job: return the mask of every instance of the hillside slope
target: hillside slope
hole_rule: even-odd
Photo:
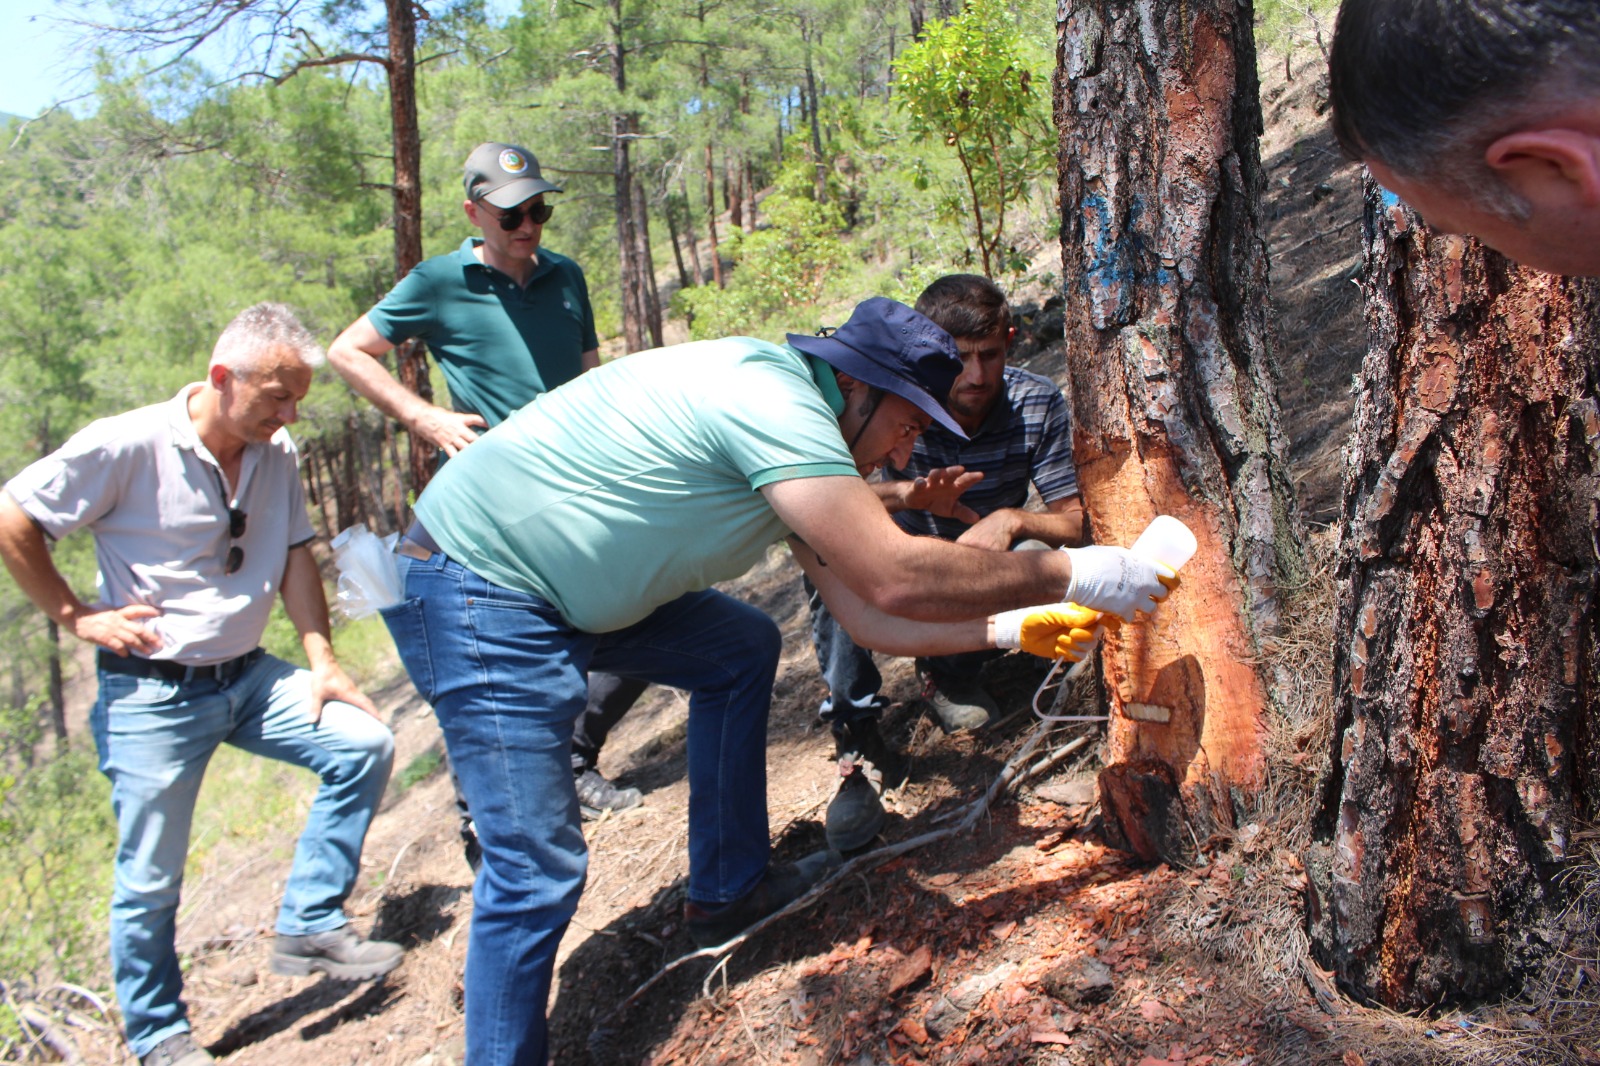
[[[775,923],[716,970],[705,960],[683,966],[630,1003],[629,992],[692,946],[679,924],[685,862],[684,699],[672,691],[652,690],[613,736],[603,769],[647,794],[643,808],[587,826],[593,858],[588,890],[564,945],[551,1009],[556,1062],[755,1063],[983,1062],[1236,1064],[1343,1060],[1293,936],[1301,873],[1285,832],[1269,823],[1240,826],[1234,838],[1206,842],[1209,865],[1194,870],[1140,869],[1099,845],[1092,830],[1095,727],[1064,727],[1044,739],[1028,767],[1057,752],[1056,763],[997,800],[969,831],[842,881],[808,912]],[[447,775],[438,773],[387,801],[370,835],[352,911],[362,925],[408,946],[408,960],[385,982],[367,985],[276,977],[267,970],[271,923],[291,843],[218,845],[204,878],[187,886],[179,940],[189,960],[188,995],[197,1034],[230,1064],[407,1064],[437,1066],[461,1062],[461,980],[471,906],[469,874],[458,847]],[[1349,281],[1358,264],[1359,179],[1320,126],[1316,80],[1304,67],[1297,80],[1268,89],[1269,224],[1284,408],[1306,514],[1325,524],[1336,507],[1350,377],[1360,361],[1359,295]],[[821,817],[835,783],[831,741],[814,720],[821,694],[794,563],[777,547],[760,567],[727,589],[771,613],[786,634],[769,731],[770,814],[780,855],[821,845]],[[1014,755],[1033,727],[1027,707],[1042,670],[1015,656],[994,666],[989,679],[1009,716],[979,736],[943,737],[923,715],[909,661],[886,662],[887,729],[913,757],[912,781],[891,798],[890,842],[952,826]],[[375,697],[393,720],[402,768],[441,743],[431,716],[400,677]],[[1033,307],[1018,362],[1059,380],[1065,369],[1059,312]],[[120,1044],[108,1030],[77,1032],[88,1061],[117,1062]],[[1288,786],[1308,790],[1315,762],[1302,759]]]

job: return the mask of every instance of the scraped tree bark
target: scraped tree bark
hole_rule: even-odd
[[[1269,364],[1266,255],[1255,213],[1263,180],[1256,141],[1261,127],[1250,7],[1227,0],[1062,0],[1054,115],[1059,129],[1066,334],[1078,475],[1097,542],[1127,546],[1158,513],[1174,514],[1194,531],[1201,545],[1179,589],[1151,621],[1107,636],[1103,659],[1112,710],[1109,764],[1100,791],[1114,840],[1147,859],[1181,859],[1217,825],[1225,825],[1263,782],[1262,734],[1270,684],[1255,663],[1278,627],[1279,587],[1301,569],[1299,535]]]
[[[1596,816],[1600,767],[1596,585],[1600,508],[1600,284],[1522,270],[1468,238],[1435,234],[1368,182],[1365,281],[1369,338],[1345,485],[1338,564],[1334,753],[1318,826],[1316,937],[1319,953],[1355,995],[1404,1009],[1504,994],[1560,944],[1561,879],[1578,819]]]

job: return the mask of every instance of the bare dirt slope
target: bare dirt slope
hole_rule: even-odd
[[[1331,1034],[1313,991],[1319,982],[1283,931],[1292,926],[1303,882],[1298,861],[1271,824],[1244,825],[1234,838],[1207,842],[1208,865],[1187,871],[1140,868],[1100,845],[1094,832],[1092,779],[1097,726],[1061,726],[1024,765],[1058,752],[1056,764],[997,799],[969,829],[838,883],[815,907],[766,929],[718,968],[701,959],[679,968],[631,1002],[628,995],[666,963],[693,949],[679,922],[685,864],[684,698],[654,689],[613,736],[603,769],[647,794],[643,809],[588,825],[593,859],[588,890],[564,946],[551,1013],[557,1063],[1116,1063],[1134,1066],[1365,1061]],[[472,900],[445,775],[439,773],[388,801],[369,838],[353,912],[359,924],[410,949],[405,963],[386,981],[365,985],[274,977],[265,966],[288,848],[219,847],[204,880],[192,886],[180,925],[194,1025],[212,1053],[232,1064],[443,1064],[462,1061],[461,979]],[[1283,406],[1307,514],[1327,523],[1337,508],[1339,458],[1361,340],[1357,270],[1359,179],[1321,129],[1317,79],[1310,68],[1267,91],[1268,231],[1273,251]],[[950,827],[995,778],[1033,728],[1027,706],[1042,670],[1016,656],[992,666],[989,680],[1009,717],[978,736],[942,737],[923,715],[909,661],[886,662],[887,729],[914,758],[912,780],[891,798],[890,842]],[[764,565],[730,588],[776,617],[787,634],[769,728],[770,816],[780,856],[820,847],[822,813],[833,790],[832,742],[814,721],[821,693],[793,562],[775,548]],[[435,723],[402,679],[377,696],[394,721],[401,768],[440,743]],[[1041,374],[1063,375],[1059,311],[1032,311],[1019,359]],[[114,1036],[92,1030],[79,1034],[88,1062],[121,1062]]]

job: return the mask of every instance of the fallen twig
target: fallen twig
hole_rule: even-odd
[[[687,953],[663,965],[615,1007],[600,1018],[591,1029],[590,1043],[601,1037],[616,1019],[669,974],[696,959],[719,959],[719,970],[738,947],[776,921],[808,908],[837,883],[846,878],[870,870],[912,851],[969,831],[986,812],[996,798],[1013,783],[1033,777],[1037,770],[1020,771],[1054,724],[1041,721],[1028,735],[1016,753],[1002,768],[980,798],[971,803],[957,824],[884,846],[850,859],[796,900],[756,922],[725,943]]]

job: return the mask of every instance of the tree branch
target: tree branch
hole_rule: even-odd
[[[340,53],[334,55],[298,61],[286,71],[276,76],[263,74],[271,80],[274,85],[282,85],[304,69],[363,62],[372,63],[387,68],[389,63],[386,57],[361,53]]]

